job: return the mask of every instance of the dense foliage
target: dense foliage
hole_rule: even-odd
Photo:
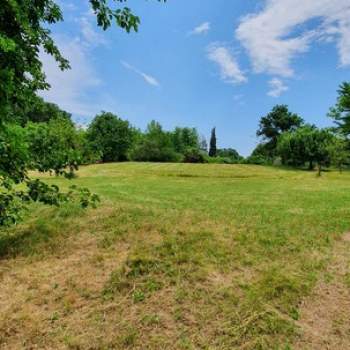
[[[45,102],[37,96],[37,91],[49,88],[42,66],[40,55],[41,51],[53,56],[61,70],[69,69],[69,62],[63,57],[55,44],[48,27],[64,19],[60,8],[53,0],[30,1],[26,0],[6,0],[1,2],[0,11],[0,226],[17,222],[22,208],[30,201],[39,201],[49,204],[58,204],[63,200],[72,199],[72,191],[66,194],[61,193],[58,189],[37,181],[33,182],[29,179],[27,169],[33,169],[71,176],[81,160],[78,139],[87,146],[80,133],[75,141],[76,132],[68,114],[60,110],[56,105]],[[90,5],[97,19],[97,24],[105,30],[115,21],[117,25],[128,32],[132,30],[137,31],[140,20],[129,8],[116,6],[112,8],[107,0],[90,0]],[[88,190],[83,189],[78,191],[83,207],[91,201],[95,202],[98,197],[91,195]],[[93,158],[89,145],[84,151],[86,158]],[[15,186],[22,182],[26,189],[18,190]],[[26,126],[27,122],[42,123],[39,125],[30,124]],[[120,5],[126,0],[116,0]]]
[[[336,105],[332,107],[329,113],[329,116],[334,119],[337,126],[337,130],[347,138],[349,139],[350,135],[350,82],[345,82],[340,85],[338,92],[338,97]]]
[[[42,122],[38,123],[29,122],[25,128],[26,132],[27,142],[29,148],[30,162],[30,168],[36,170],[43,172],[55,172],[56,175],[64,175],[73,176],[71,175],[81,162],[81,153],[79,141],[76,130],[70,121],[63,119],[52,119],[46,123]]]
[[[303,119],[298,115],[293,113],[288,110],[288,106],[284,105],[276,105],[272,110],[272,111],[265,116],[260,119],[259,128],[257,132],[257,136],[262,137],[264,142],[264,152],[267,156],[271,158],[275,156],[276,152],[277,142],[278,138],[282,133],[295,130],[303,124]]]
[[[315,163],[318,167],[319,173],[320,174],[322,167],[330,164],[331,160],[330,158],[329,147],[334,141],[334,136],[328,129],[319,129],[313,126],[309,126],[308,125],[300,128],[293,132],[289,132],[285,133],[279,138],[277,150],[279,155],[281,156],[284,163],[295,166],[302,166],[306,163],[309,164],[309,169],[313,170]]]
[[[133,142],[134,132],[128,121],[123,120],[111,113],[103,112],[96,116],[90,125],[87,132],[87,137],[96,153],[100,153],[102,162],[124,161],[127,160],[127,154]]]
[[[211,132],[210,144],[209,149],[209,156],[212,157],[216,157],[217,155],[217,143],[216,132],[216,128],[213,128]]]
[[[330,109],[329,116],[335,120],[336,128],[320,129],[313,125],[305,124],[302,118],[296,114],[291,113],[286,105],[276,105],[268,115],[261,118],[257,135],[262,137],[262,142],[257,145],[250,156],[244,162],[255,164],[282,164],[296,167],[307,168],[312,171],[317,165],[319,176],[323,168],[331,165],[341,170],[349,164],[350,146],[349,142],[350,130],[350,83],[344,82],[339,86],[337,104]]]

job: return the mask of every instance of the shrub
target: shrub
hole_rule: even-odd
[[[183,162],[188,163],[206,163],[208,162],[206,158],[207,158],[205,153],[196,148],[190,148],[186,150],[185,149]]]
[[[244,163],[248,164],[261,165],[266,165],[271,164],[271,160],[270,160],[266,158],[261,155],[253,155],[245,159]]]

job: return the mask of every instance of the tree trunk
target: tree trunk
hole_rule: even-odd
[[[314,169],[313,161],[311,159],[309,162],[309,169],[310,171]]]
[[[322,166],[319,162],[318,165],[318,177],[322,176],[321,175],[322,170]]]

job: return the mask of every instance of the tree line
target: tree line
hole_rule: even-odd
[[[341,170],[349,164],[350,146],[349,142],[350,126],[350,83],[344,82],[340,87],[337,102],[330,110],[329,115],[336,122],[334,127],[321,129],[311,124],[306,123],[302,117],[290,111],[286,105],[277,105],[265,116],[260,119],[257,135],[261,141],[249,157],[244,158],[233,148],[221,149],[217,148],[216,128],[212,128],[209,146],[205,137],[200,136],[196,128],[188,127],[178,127],[170,131],[164,130],[160,123],[154,120],[149,123],[145,131],[140,130],[111,112],[102,112],[95,117],[87,128],[76,127],[69,114],[54,104],[46,102],[37,96],[35,102],[24,114],[17,116],[17,122],[12,128],[13,135],[17,134],[24,139],[17,144],[26,145],[30,162],[30,168],[45,172],[49,171],[60,174],[69,170],[68,177],[79,165],[101,162],[137,161],[148,162],[224,163],[231,164],[241,163],[256,164],[279,164],[313,170],[317,167],[319,175],[324,167],[334,166]]]
[[[317,166],[320,172],[323,167],[333,163],[341,168],[348,163],[350,123],[350,83],[345,83],[340,87],[338,102],[329,112],[336,124],[333,129],[321,129],[307,124],[299,117],[289,112],[287,106],[276,106],[269,115],[261,119],[258,134],[263,139],[250,157],[244,159],[233,149],[217,149],[216,131],[213,127],[208,151],[207,143],[194,128],[177,128],[172,131],[165,131],[158,122],[151,122],[144,133],[131,126],[128,122],[108,113],[102,113],[95,118],[87,130],[76,128],[69,114],[53,104],[45,102],[37,94],[39,90],[49,89],[39,52],[43,51],[52,56],[62,70],[69,69],[69,62],[61,55],[50,32],[50,27],[64,19],[60,8],[54,0],[30,1],[11,0],[3,2],[0,7],[0,226],[18,222],[24,209],[33,201],[53,205],[59,205],[68,201],[77,200],[84,207],[95,204],[98,198],[87,189],[72,187],[64,193],[55,186],[30,177],[29,170],[37,170],[72,177],[79,164],[87,164],[102,161],[138,160],[147,161],[178,161],[231,163],[238,162],[269,164],[277,162],[288,165],[303,167],[307,164],[311,168]],[[124,0],[109,3],[104,0],[88,0],[99,26],[105,30],[114,23],[127,32],[138,29],[140,20],[128,7],[123,6]]]
[[[129,121],[122,119],[110,112],[102,112],[95,116],[87,128],[77,127],[73,122],[70,114],[62,110],[55,104],[46,102],[38,96],[36,102],[26,114],[18,117],[17,122],[12,127],[13,136],[17,135],[17,143],[25,146],[23,150],[30,161],[29,167],[43,172],[50,171],[61,175],[64,171],[67,176],[72,176],[78,166],[102,162],[140,161],[145,162],[176,162],[199,163],[238,163],[244,159],[233,149],[217,149],[216,128],[212,129],[209,149],[205,137],[200,136],[196,128],[188,127],[177,127],[170,131],[165,131],[159,122],[152,120],[144,132],[131,125]]]
[[[319,128],[314,125],[307,123],[298,115],[289,111],[287,105],[278,105],[273,108],[271,112],[261,118],[257,132],[257,136],[261,138],[260,142],[247,160],[248,162],[258,164],[279,164],[303,168],[307,168],[312,171],[317,167],[319,176],[323,168],[333,166],[340,170],[349,165],[350,159],[350,82],[345,82],[340,85],[338,92],[338,97],[335,106],[330,109],[328,116],[333,119],[335,126],[328,128]]]

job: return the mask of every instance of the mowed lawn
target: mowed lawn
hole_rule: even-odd
[[[319,179],[314,173],[259,166],[121,163],[82,167],[76,179],[71,181],[45,176],[46,181],[65,187],[71,184],[87,187],[100,195],[102,201],[98,208],[85,211],[73,205],[57,209],[35,205],[22,224],[0,233],[0,349],[288,349],[292,348],[301,331],[298,323],[300,302],[309,294],[329,262],[333,246],[350,227],[350,173],[326,172]]]

